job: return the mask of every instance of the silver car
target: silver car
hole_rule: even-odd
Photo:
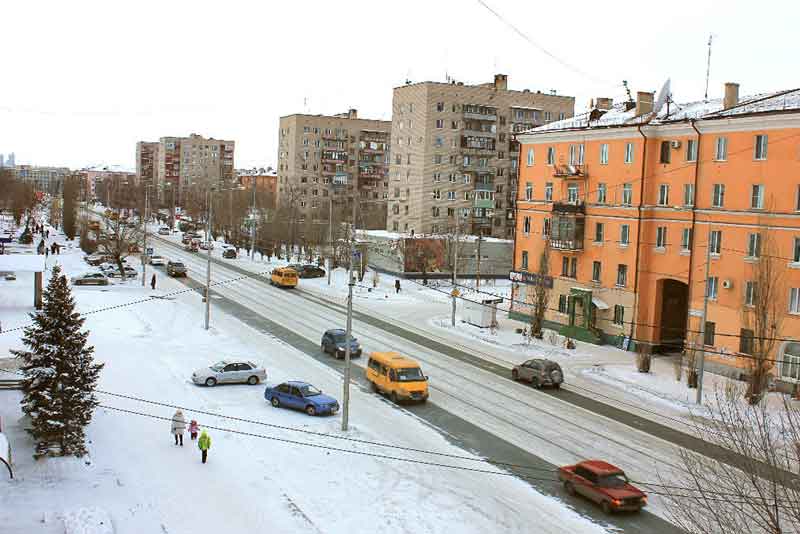
[[[109,285],[109,279],[103,273],[95,272],[90,272],[73,278],[72,280],[74,285]]]
[[[551,360],[541,359],[532,359],[515,366],[512,370],[512,378],[515,380],[528,382],[537,389],[546,386],[551,386],[558,390],[563,382],[563,372],[559,364]]]
[[[218,384],[229,383],[245,383],[256,386],[259,382],[267,379],[267,375],[266,370],[249,361],[222,360],[206,368],[199,369],[192,374],[192,381],[196,384],[200,385],[202,384],[211,387]]]
[[[156,255],[150,257],[149,262],[152,265],[160,265],[165,266],[167,263],[167,258],[162,256]]]

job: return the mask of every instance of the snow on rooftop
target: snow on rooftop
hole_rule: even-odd
[[[43,272],[45,269],[45,255],[21,254],[5,254],[0,256],[0,271],[21,272]]]
[[[794,110],[800,110],[800,89],[793,89],[784,91],[742,99],[739,104],[726,110],[722,110],[707,118],[728,117],[747,114]]]

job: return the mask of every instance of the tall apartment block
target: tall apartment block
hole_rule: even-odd
[[[596,108],[572,119],[545,125],[518,136],[522,154],[514,261],[511,317],[530,321],[535,287],[543,283],[553,289],[545,318],[547,326],[575,339],[674,352],[685,346],[706,347],[706,366],[738,376],[751,373],[757,339],[775,338],[769,361],[779,388],[800,389],[800,131],[800,90],[781,91],[740,98],[737,84],[725,84],[724,98],[688,103],[668,102],[654,109],[654,93],[638,93],[636,101],[614,104],[608,99],[599,99]],[[549,273],[540,275],[540,256],[549,244]],[[767,317],[767,331],[760,327],[756,317]]]
[[[166,188],[173,188],[177,193],[177,203],[180,204],[186,188],[194,186],[205,187],[223,182],[230,183],[234,181],[234,158],[235,142],[204,137],[197,134],[192,134],[188,137],[161,137],[158,142],[138,142],[136,158],[137,176],[140,181],[155,183]],[[164,191],[159,194],[169,197],[170,193]]]
[[[352,109],[345,113],[331,116],[295,114],[280,118],[278,165],[278,202],[281,207],[291,205],[298,210],[300,218],[312,217],[316,220],[327,220],[329,209],[341,209],[351,204],[353,198],[359,198],[359,225],[371,229],[384,229],[386,225],[386,202],[388,195],[388,170],[390,122],[358,118],[356,109]]]
[[[574,97],[507,89],[507,75],[497,74],[492,83],[480,84],[421,82],[394,88],[391,139],[391,157],[389,188],[389,209],[386,228],[391,231],[433,234],[451,231],[457,223],[461,229],[477,234],[505,238],[512,238],[514,230],[514,208],[519,152],[513,134],[553,121],[573,117]]]

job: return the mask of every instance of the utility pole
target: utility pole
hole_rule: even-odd
[[[142,263],[142,287],[145,287],[146,283],[146,267],[147,263],[146,259],[147,245],[147,228],[148,216],[147,218],[148,210],[148,190],[149,186],[145,185],[144,189],[145,195],[145,205],[143,217],[143,226],[144,232],[143,245],[143,249],[140,255]]]
[[[208,205],[208,215],[206,224],[207,254],[206,289],[205,287],[205,329],[209,330],[210,310],[210,292],[211,270],[211,248],[209,239],[211,234],[211,222],[213,211],[213,189],[207,193]]]
[[[480,276],[481,254],[482,231],[479,230],[477,240],[477,253],[476,276],[476,290],[478,290],[480,286]]]
[[[334,261],[333,257],[335,253],[335,249],[333,245],[333,220],[332,216],[333,212],[332,208],[333,198],[332,191],[329,197],[329,253],[329,261],[327,277],[327,283],[329,287],[331,284],[331,272],[333,267]]]
[[[353,258],[355,254],[356,209],[357,201],[354,195],[353,200],[353,218],[351,235],[350,252],[348,275],[348,289],[347,312],[346,335],[345,363],[343,393],[343,402],[342,431],[348,431],[349,415],[349,404],[350,398],[349,391],[351,376],[351,353],[352,331],[353,291],[354,282],[353,275]]]
[[[254,252],[255,232],[256,220],[255,211],[256,189],[255,185],[256,181],[255,176],[253,176],[252,191],[251,216],[250,224],[251,222],[250,249],[251,261],[254,261]]]
[[[700,337],[701,339],[701,349],[698,374],[697,379],[697,389],[696,404],[702,404],[702,396],[705,356],[705,343],[706,323],[708,307],[709,293],[709,270],[711,247],[711,228],[709,224],[706,249],[705,278],[704,298],[702,320]]]
[[[459,233],[460,229],[459,214],[460,208],[456,208],[455,212],[456,220],[454,256],[453,269],[453,289],[451,293],[452,297],[452,303],[451,326],[455,327],[456,323],[456,317],[457,299],[456,294],[458,290],[457,283],[458,252],[459,246]]]

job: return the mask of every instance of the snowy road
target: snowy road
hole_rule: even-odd
[[[419,360],[431,378],[432,406],[407,406],[405,410],[430,422],[452,437],[456,443],[470,447],[478,454],[502,461],[513,461],[500,455],[514,449],[528,458],[525,466],[534,461],[543,468],[591,457],[600,457],[624,466],[630,477],[642,481],[658,481],[657,472],[668,476],[676,464],[674,446],[662,440],[520,384],[514,383],[476,365],[462,361],[366,323],[356,316],[354,331],[367,350],[399,350]],[[340,369],[341,364],[320,356],[317,342],[324,329],[344,325],[343,309],[307,294],[273,288],[259,280],[248,278],[215,287],[211,302],[239,316],[259,315],[273,323],[264,327],[268,331],[277,325],[294,336],[289,342]],[[628,532],[669,531],[669,524],[650,514],[614,517],[610,522]],[[188,253],[169,243],[158,241],[157,248],[161,254],[183,261],[189,269],[190,277],[200,281],[205,279],[205,257]],[[570,500],[551,482],[529,480],[538,490],[556,495],[585,514],[605,520],[600,512],[583,502]],[[495,444],[477,448],[469,442],[471,429],[459,428],[465,422],[495,437]],[[215,264],[213,281],[241,278],[241,272]],[[359,412],[365,408],[361,403],[353,402],[352,421],[358,421]],[[662,503],[655,496],[650,508],[660,514]],[[365,395],[362,402],[381,402],[377,397]],[[365,362],[356,360],[356,366],[363,366]],[[212,307],[212,324],[216,314]]]

